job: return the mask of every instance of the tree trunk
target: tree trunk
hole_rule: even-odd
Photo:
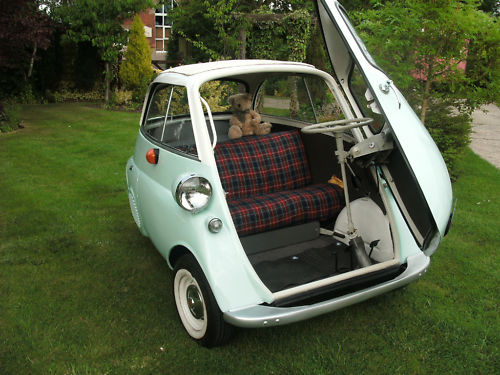
[[[33,48],[32,57],[31,55],[30,63],[28,71],[26,78],[26,80],[30,78],[32,74],[34,65],[34,63],[37,51],[37,42],[35,42]]]
[[[110,74],[110,66],[109,62],[105,62],[105,103],[108,103],[110,98],[110,79],[111,81]]]
[[[296,77],[292,76],[288,78],[290,79],[289,80],[290,102],[289,108],[290,112],[290,117],[295,119],[298,118],[299,108],[298,96],[297,91],[297,86]]]
[[[421,122],[425,125],[426,116],[426,112],[428,107],[430,86],[430,80],[428,77],[427,80],[425,84],[423,102],[422,100],[422,105],[420,117]]]
[[[240,41],[239,49],[239,53],[238,58],[241,59],[245,59],[246,57],[246,28],[243,26],[239,31],[239,43]]]
[[[431,82],[433,78],[433,68],[431,64],[429,64],[429,68],[427,69],[425,86],[424,87],[424,91],[422,105],[420,117],[421,122],[425,125],[426,116],[427,108],[428,110],[430,92],[431,86]]]

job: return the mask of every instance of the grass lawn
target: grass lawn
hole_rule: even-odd
[[[430,270],[424,278],[408,287],[348,308],[297,324],[269,329],[240,330],[228,346],[207,350],[190,340],[179,322],[171,293],[171,272],[148,239],[143,238],[135,226],[129,210],[125,178],[125,163],[134,150],[139,114],[113,112],[82,104],[26,105],[21,113],[26,129],[0,136],[0,374],[392,374],[500,374],[500,326],[499,307],[500,285],[499,237],[500,219],[500,171],[470,152],[466,155],[461,178],[453,185],[458,204],[453,227],[432,260]]]

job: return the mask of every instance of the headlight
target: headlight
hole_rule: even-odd
[[[202,177],[194,175],[191,175],[184,179],[178,184],[175,195],[177,203],[183,208],[193,213],[196,213],[204,209],[208,204],[211,198],[212,192],[212,188],[208,180]]]

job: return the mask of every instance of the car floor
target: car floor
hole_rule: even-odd
[[[333,238],[329,236],[321,236],[316,239],[251,255],[249,258],[255,270],[265,285],[273,292],[279,291],[301,285],[328,277],[347,272],[352,270],[355,265],[350,248],[344,244],[337,241]]]

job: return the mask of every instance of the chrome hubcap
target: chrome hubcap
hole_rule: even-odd
[[[202,302],[198,288],[194,285],[188,285],[186,292],[186,297],[189,310],[195,319],[203,319],[204,315],[203,303]]]

